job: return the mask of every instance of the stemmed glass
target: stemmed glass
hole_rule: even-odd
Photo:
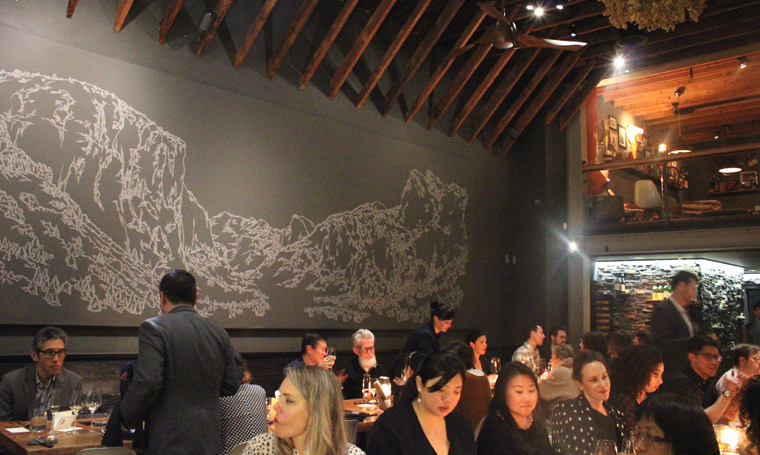
[[[88,391],[83,404],[87,407],[91,414],[90,428],[90,432],[97,432],[95,429],[93,416],[95,412],[102,404],[102,397],[100,392],[97,389],[93,388]]]
[[[363,402],[365,405],[369,404],[372,398],[371,389],[371,378],[369,374],[364,374],[362,381],[362,388]]]
[[[336,356],[334,347],[327,347],[327,351],[326,349],[327,355],[329,357],[331,357],[335,358]],[[332,372],[332,368],[331,366],[331,370]]]
[[[48,408],[51,413],[51,420],[54,424],[55,420],[55,415],[60,408],[60,391],[55,389],[51,389],[48,404]],[[57,433],[51,423],[51,434]]]
[[[267,424],[271,425],[272,424],[274,419],[273,410],[273,398],[271,397],[266,397],[266,405],[267,417],[266,415]]]
[[[500,357],[492,357],[491,360],[491,373],[494,374],[498,375],[500,371],[501,367]]]
[[[76,429],[71,433],[78,433],[76,419],[84,405],[83,404],[83,394],[81,389],[75,389],[72,393],[69,403],[69,408],[73,413],[75,418],[73,427]]]

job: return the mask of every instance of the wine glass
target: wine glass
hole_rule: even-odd
[[[69,403],[69,408],[73,413],[75,418],[73,427],[76,429],[71,433],[78,433],[76,421],[77,417],[84,405],[83,404],[84,399],[83,396],[83,391],[80,389],[75,389],[72,393]]]
[[[51,414],[50,418],[54,423],[54,417],[60,408],[60,391],[56,389],[51,389],[48,401],[48,408]],[[51,424],[51,434],[57,433]]]
[[[364,374],[362,381],[362,388],[363,402],[365,405],[369,404],[372,398],[371,391],[371,378],[369,374]]]
[[[328,357],[332,357],[334,359],[336,356],[336,352],[334,347],[327,347],[326,351]],[[331,366],[331,370],[332,372],[332,368]]]
[[[632,438],[625,438],[623,440],[620,455],[635,455],[634,443],[634,439]]]
[[[267,417],[266,415],[267,424],[271,425],[273,422],[274,417],[273,414],[273,398],[271,397],[266,397],[266,405]]]
[[[90,428],[90,432],[96,432],[94,425],[94,414],[97,409],[102,405],[102,397],[100,392],[96,388],[91,388],[86,395],[84,402],[85,407],[87,407],[91,414]]]
[[[601,439],[597,441],[596,446],[594,451],[594,455],[618,455],[617,448],[615,442],[610,440]]]
[[[500,371],[501,367],[500,357],[492,357],[491,360],[491,372],[498,375]]]

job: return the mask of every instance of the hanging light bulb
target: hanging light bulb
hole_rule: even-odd
[[[686,88],[679,87],[675,92],[677,99],[675,106],[676,115],[678,116],[678,139],[671,145],[669,154],[689,153],[692,151],[690,146],[683,141],[682,136],[681,130],[680,113],[679,106],[680,108],[680,96]]]

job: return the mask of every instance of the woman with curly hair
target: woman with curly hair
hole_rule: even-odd
[[[661,353],[654,345],[629,346],[620,352],[618,358],[614,359],[610,366],[611,392],[609,402],[624,415],[627,425],[632,428],[635,422],[635,413],[640,403],[657,390],[662,383],[662,376],[664,369],[664,365]]]

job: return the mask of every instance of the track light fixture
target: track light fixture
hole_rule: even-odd
[[[738,59],[740,63],[740,67],[741,69],[746,68],[747,64],[749,63],[749,59],[745,56],[743,56],[739,58]]]

